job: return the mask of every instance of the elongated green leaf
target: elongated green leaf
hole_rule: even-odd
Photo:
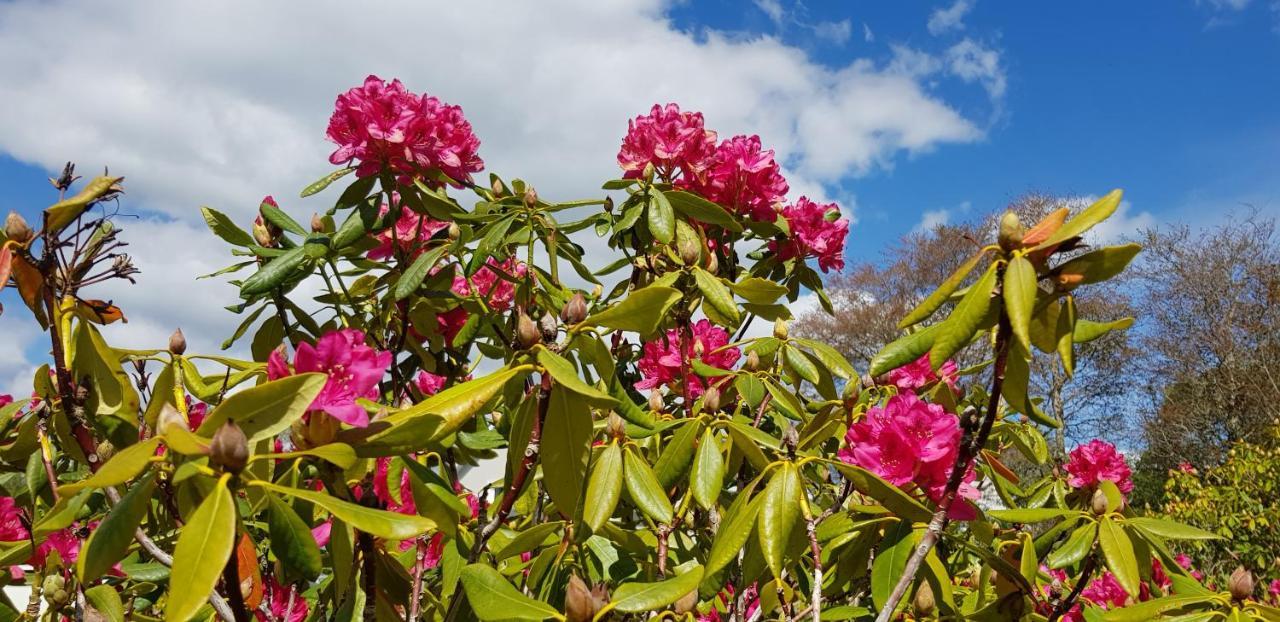
[[[121,177],[98,176],[85,185],[77,194],[62,200],[44,210],[45,220],[45,231],[52,237],[56,237],[62,229],[76,220],[94,202],[111,192],[120,188],[119,183],[125,178]]]
[[[1104,612],[1101,618],[1107,622],[1147,622],[1153,620],[1164,622],[1206,622],[1210,620],[1221,619],[1216,612],[1206,612],[1174,616],[1161,616],[1162,613],[1201,603],[1209,603],[1213,600],[1205,595],[1194,594],[1190,595],[1178,594],[1132,604]],[[1238,620],[1250,619],[1242,617]]]
[[[720,279],[700,267],[694,267],[694,273],[695,281],[704,298],[704,302],[712,308],[716,314],[725,319],[730,326],[736,326],[741,320],[739,309],[729,290]]]
[[[98,585],[85,590],[84,595],[88,605],[102,616],[105,622],[125,622],[125,617],[123,604],[119,594],[112,585]],[[90,619],[87,615],[86,619]]]
[[[241,296],[248,297],[269,292],[279,286],[299,267],[309,258],[305,245],[290,249],[272,260],[244,281],[241,286]]]
[[[184,622],[192,618],[203,605],[215,588],[224,566],[232,554],[235,539],[237,518],[234,500],[227,486],[229,475],[223,475],[213,489],[192,514],[179,535],[175,549],[170,584],[182,588],[169,591],[165,608],[165,620],[169,622]]]
[[[1023,256],[1019,255],[1010,260],[1004,275],[1003,288],[1003,299],[1013,333],[1028,352],[1031,348],[1030,325],[1038,290],[1035,267]]]
[[[354,465],[357,459],[356,453],[352,447],[344,443],[335,442],[309,449],[280,453],[262,454],[253,456],[252,460],[285,460],[300,457],[317,457],[337,466],[342,469],[347,469]]]
[[[735,232],[743,231],[742,225],[727,211],[719,205],[694,194],[677,190],[671,190],[664,193],[673,208],[688,217],[701,222],[716,225]]]
[[[462,568],[459,577],[466,595],[477,617],[482,621],[519,620],[544,620],[550,618],[564,621],[564,616],[548,604],[521,594],[496,570],[484,564],[472,564]]]
[[[1059,283],[1070,286],[1095,283],[1107,280],[1121,273],[1141,250],[1141,245],[1134,243],[1126,245],[1103,247],[1073,258],[1055,269]]]
[[[285,230],[295,234],[305,236],[308,232],[300,224],[281,209],[272,201],[268,201],[264,200],[259,206],[259,210],[261,214],[267,221],[276,225]]]
[[[334,249],[341,250],[364,238],[370,229],[376,222],[378,218],[378,210],[370,206],[363,206],[354,210],[350,214],[337,229],[331,239],[331,244]]]
[[[804,354],[794,347],[788,344],[784,344],[782,348],[783,354],[783,358],[787,365],[787,367],[799,377],[816,385],[819,383],[820,376],[817,367]],[[798,415],[802,413],[795,413]]]
[[[300,198],[304,198],[319,193],[325,189],[335,181],[354,171],[355,167],[345,167],[331,172],[308,185],[301,191]]]
[[[1203,540],[1222,539],[1219,535],[1191,526],[1164,519],[1147,517],[1133,517],[1125,520],[1129,526],[1136,527],[1143,531],[1165,539],[1182,540]]]
[[[1121,190],[1117,189],[1112,191],[1081,212],[1075,217],[1069,220],[1051,236],[1043,242],[1036,246],[1034,250],[1040,250],[1058,245],[1067,240],[1081,235],[1099,223],[1107,219],[1115,212],[1119,205],[1123,194]]]
[[[725,469],[723,457],[713,429],[708,426],[703,433],[692,469],[690,481],[690,488],[695,500],[705,509],[714,508],[722,490]]]
[[[734,560],[742,550],[753,533],[760,508],[763,504],[764,494],[752,497],[753,487],[740,492],[724,513],[721,527],[717,532],[707,559],[707,575],[714,575]]]
[[[1056,331],[1057,341],[1057,350],[1064,370],[1069,378],[1073,376],[1074,370],[1074,342],[1073,338],[1077,316],[1074,298],[1068,295],[1064,300],[1059,313]]]
[[[878,377],[892,370],[914,361],[930,351],[945,322],[932,325],[897,339],[887,345],[871,359],[868,373],[873,377]]]
[[[136,530],[147,513],[154,489],[154,476],[148,476],[127,492],[93,531],[85,542],[77,560],[77,574],[82,582],[91,582],[102,576],[116,563],[124,558],[133,540]]]
[[[674,510],[668,497],[647,462],[629,447],[624,450],[624,467],[626,488],[633,502],[647,515],[656,522],[662,524],[670,524],[673,518]]]
[[[987,515],[1006,522],[1030,524],[1078,514],[1075,510],[1055,508],[1040,508],[1020,509],[1006,509],[990,510],[986,512]]]
[[[581,397],[594,406],[601,408],[613,408],[618,406],[618,402],[608,394],[585,383],[579,376],[577,371],[572,363],[559,355],[544,347],[538,347],[536,356],[538,361],[554,379],[559,386]]]
[[[421,535],[435,528],[434,520],[415,515],[408,515],[365,507],[341,500],[325,493],[279,485],[265,481],[252,481],[250,485],[283,495],[298,498],[312,503],[327,511],[341,521],[376,537],[392,540],[403,540]]]
[[[729,286],[734,293],[751,303],[763,305],[773,304],[780,297],[787,293],[787,288],[767,279],[751,276]]]
[[[856,373],[852,364],[837,350],[828,344],[810,339],[794,338],[791,340],[809,349],[827,369],[841,378],[848,380],[856,377]]]
[[[534,550],[543,544],[548,537],[564,528],[564,523],[556,521],[537,524],[519,533],[495,553],[495,558],[501,560]]]
[[[1134,317],[1125,317],[1109,322],[1098,322],[1082,319],[1077,320],[1072,339],[1077,343],[1083,343],[1095,340],[1114,330],[1124,330],[1130,328],[1134,322]]]
[[[908,560],[919,538],[913,531],[911,524],[901,521],[886,530],[872,565],[871,585],[873,602],[879,607],[885,606],[897,582],[904,571]]]
[[[137,477],[147,466],[161,440],[159,437],[153,437],[119,451],[88,479],[59,487],[62,495],[71,495],[83,489],[101,488],[123,484]]]
[[[621,301],[588,317],[583,323],[589,326],[600,326],[647,335],[653,333],[665,318],[671,306],[681,299],[682,295],[679,290],[669,287],[652,285],[633,292]]]
[[[701,581],[704,574],[702,566],[696,566],[670,579],[651,583],[626,583],[620,586],[614,591],[612,600],[607,608],[629,613],[653,611],[669,606],[696,589]]]
[[[417,290],[442,257],[450,248],[446,245],[440,245],[418,256],[399,278],[396,282],[393,291],[393,298],[398,301],[407,298]]]
[[[701,426],[698,422],[694,421],[684,424],[676,431],[671,440],[665,447],[653,466],[655,474],[664,489],[669,488],[679,481],[691,464],[694,454],[694,448]]]
[[[612,515],[620,496],[623,482],[623,463],[621,450],[616,441],[612,441],[604,449],[594,463],[588,484],[583,517],[584,522],[594,531],[598,531],[609,519]]]
[[[210,413],[197,430],[198,435],[210,438],[227,419],[235,421],[241,428],[251,443],[270,438],[283,431],[303,415],[325,385],[328,376],[318,373],[308,373],[286,377],[237,392],[229,396]]]
[[[1046,558],[1047,565],[1052,569],[1058,569],[1073,565],[1084,559],[1093,548],[1097,531],[1096,523],[1090,522],[1077,528],[1068,538],[1065,542],[1050,552]]]
[[[798,519],[803,489],[798,468],[792,463],[786,462],[774,472],[762,495],[764,500],[760,510],[758,529],[760,544],[766,563],[774,577],[781,577],[783,557],[793,529]]]
[[[568,517],[575,516],[583,488],[587,457],[593,432],[590,412],[585,402],[563,389],[552,389],[542,433],[542,442],[539,457],[543,471],[543,484],[552,500],[563,514]]]
[[[1099,524],[1099,540],[1107,565],[1121,585],[1130,595],[1136,598],[1139,593],[1141,578],[1132,542],[1121,526],[1109,517],[1103,517]]]
[[[906,328],[930,317],[959,287],[988,251],[984,249],[980,251],[960,266],[933,292],[928,296],[898,323],[898,328]]]
[[[932,512],[918,501],[900,489],[867,470],[838,460],[825,462],[832,465],[853,483],[855,489],[878,501],[899,517],[914,522],[929,522],[932,517]]]
[[[649,231],[657,241],[663,244],[670,244],[674,238],[675,230],[675,218],[672,206],[664,193],[655,189],[650,191],[648,206],[646,212]]]
[[[274,494],[266,493],[268,502],[267,515],[270,548],[287,572],[307,580],[315,580],[323,569],[321,554],[311,531],[289,505],[281,501]]]
[[[966,294],[955,307],[942,326],[930,351],[930,364],[935,371],[969,342],[980,325],[993,301],[991,295],[995,281],[995,264],[993,263],[978,281],[971,286]]]
[[[209,229],[221,239],[233,245],[245,247],[252,246],[254,241],[251,235],[239,227],[227,215],[208,207],[201,207],[201,213]]]

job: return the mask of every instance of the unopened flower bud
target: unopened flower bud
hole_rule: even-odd
[[[168,344],[168,349],[170,353],[180,356],[186,352],[187,344],[184,334],[179,327],[170,336]]]
[[[608,196],[606,196],[603,204],[603,208],[606,213],[612,213],[614,206],[614,202],[612,198]]]
[[[718,258],[715,252],[709,252],[707,255],[706,267],[705,268],[709,273],[716,274],[718,271]]]
[[[744,365],[748,371],[758,371],[760,368],[760,358],[758,352],[754,351],[749,352]]]
[[[102,440],[96,445],[95,452],[100,462],[104,463],[114,456],[115,448],[111,442],[107,440]]]
[[[677,615],[681,616],[694,610],[698,602],[698,590],[693,590],[678,600],[674,605],[673,609]]]
[[[575,325],[582,322],[586,318],[587,312],[586,298],[581,292],[577,292],[562,309],[560,317],[566,325]]]
[[[998,242],[1001,248],[1007,252],[1019,247],[1025,234],[1025,230],[1016,213],[1012,211],[1006,211],[1000,220],[998,238]]]
[[[662,412],[664,408],[664,401],[660,393],[656,391],[651,392],[649,398],[649,406],[651,411],[656,412]]]
[[[1095,490],[1091,498],[1091,509],[1094,514],[1100,516],[1105,514],[1109,511],[1108,504],[1108,500],[1104,492],[1100,490]]]
[[[914,612],[918,618],[924,618],[930,616],[936,608],[936,602],[933,592],[928,582],[921,582],[917,591],[913,602]]]
[[[701,241],[695,237],[690,237],[686,236],[679,239],[677,243],[677,249],[679,257],[684,264],[690,266],[697,265],[701,257]]]
[[[643,178],[647,181],[651,182],[653,178],[656,173],[656,169],[652,162],[648,162],[643,170]]]
[[[711,386],[706,389],[703,400],[703,407],[705,412],[713,413],[720,410],[721,394],[720,390],[716,386]]]
[[[781,439],[784,446],[788,448],[789,451],[794,451],[798,445],[799,437],[797,426],[791,425],[784,431]]]
[[[10,211],[6,219],[5,226],[5,234],[7,238],[23,245],[34,237],[34,233],[23,217],[15,211]]]
[[[274,239],[268,227],[258,218],[254,223],[252,227],[252,234],[256,242],[261,246],[266,247],[270,247],[274,245]]]
[[[539,200],[536,190],[531,186],[529,186],[524,194],[523,198],[525,205],[532,208],[538,204]]]
[[[248,440],[243,431],[233,420],[228,419],[215,433],[210,444],[210,461],[228,471],[236,474],[246,466],[249,456]]]
[[[461,233],[460,228],[456,222],[451,222],[448,227],[447,232],[448,238],[451,240],[456,240],[460,237]]]
[[[595,604],[591,592],[583,580],[576,575],[571,575],[565,592],[565,615],[567,622],[587,622],[593,619],[596,612]]]
[[[625,437],[625,421],[615,412],[611,412],[606,421],[606,433],[608,437],[613,438],[620,439]]]
[[[517,340],[522,349],[528,349],[539,343],[541,335],[537,325],[528,315],[522,312],[519,316],[517,322]]]
[[[505,195],[505,189],[503,184],[501,180],[495,176],[492,180],[491,187],[492,194],[496,197],[501,197]]]
[[[789,334],[787,322],[779,317],[774,324],[773,335],[775,338],[784,340],[787,339]]]
[[[699,339],[695,339],[693,347],[693,353],[695,357],[700,358],[705,354],[706,349],[704,343]]]
[[[599,299],[603,292],[603,287],[601,284],[597,284],[593,287],[592,294],[592,299]]]
[[[1252,573],[1242,566],[1238,566],[1231,575],[1228,581],[1228,589],[1234,599],[1238,601],[1242,601],[1248,598],[1253,594],[1255,587],[1255,581]]]
[[[557,335],[559,325],[556,317],[547,311],[539,320],[538,327],[544,342],[555,342]]]
[[[317,213],[313,213],[310,223],[311,231],[314,233],[323,233],[325,230],[325,226],[324,219]]]

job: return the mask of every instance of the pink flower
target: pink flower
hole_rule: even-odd
[[[448,377],[425,371],[420,371],[415,379],[415,384],[421,393],[428,396],[435,394],[442,390]]]
[[[447,342],[451,343],[467,322],[469,318],[469,313],[460,306],[441,313],[437,315],[437,324],[440,332],[444,337]]]
[[[391,511],[409,515],[416,514],[416,507],[412,492],[409,473],[407,469],[401,469],[398,483],[400,502],[396,502],[390,493],[389,470],[391,458],[384,457],[377,460],[373,482],[374,495],[385,504],[387,509]]]
[[[889,372],[889,381],[901,390],[913,390],[921,388],[939,380],[939,373],[942,379],[952,390],[956,390],[957,374],[957,366],[955,362],[950,360],[946,361],[935,374],[931,366],[928,352],[916,361],[893,370]]]
[[[193,400],[188,394],[185,398],[187,404],[188,420],[189,428],[193,431],[199,427],[207,416],[208,410],[208,405],[204,403]]]
[[[1189,571],[1189,573],[1196,581],[1203,581],[1204,576],[1202,572],[1192,569],[1193,561],[1188,555],[1181,553],[1175,556],[1175,562],[1185,570]]]
[[[393,226],[372,236],[379,242],[378,246],[368,251],[367,258],[374,260],[382,260],[393,256],[396,250],[406,254],[411,259],[415,258],[426,249],[421,244],[449,226],[447,222],[435,220],[424,214],[419,213],[405,206],[401,206],[401,212]],[[379,216],[387,214],[391,207],[385,203],[380,208]],[[393,200],[398,202],[398,195],[393,195]]]
[[[262,622],[301,622],[306,619],[309,612],[307,601],[296,589],[293,585],[283,586],[272,576],[268,576],[264,582],[264,589],[270,615],[260,609],[254,612],[257,619]]]
[[[1186,461],[1181,461],[1177,466],[1178,470],[1182,472],[1188,474],[1195,474],[1196,470],[1192,464]]]
[[[1280,600],[1280,579],[1274,579],[1270,581],[1268,588],[1268,592],[1273,602]]]
[[[647,165],[652,164],[659,178],[672,181],[681,172],[685,179],[702,176],[711,163],[716,150],[716,133],[705,129],[702,113],[681,112],[677,104],[671,103],[664,106],[655,104],[648,116],[639,116],[628,123],[628,130],[617,157],[626,179],[641,178]]]
[[[6,406],[14,402],[14,398],[9,394],[0,394],[0,407]]]
[[[958,419],[938,405],[925,402],[913,393],[901,393],[889,398],[883,407],[871,407],[863,419],[851,426],[846,435],[846,447],[838,452],[839,458],[845,462],[863,467],[899,487],[916,486],[937,503],[943,495],[955,460],[962,434]],[[977,499],[980,493],[971,485],[975,475],[971,469],[959,490],[959,497],[969,500]],[[973,508],[966,503],[952,505],[952,518],[967,520],[974,516]]]
[[[491,258],[468,279],[460,273],[455,275],[451,289],[455,294],[465,297],[475,294],[485,299],[490,310],[504,311],[510,308],[514,300],[516,287],[511,278],[522,279],[528,275],[528,267],[523,263],[510,257],[500,263]]]
[[[1102,479],[1114,482],[1119,490],[1126,494],[1132,490],[1131,472],[1124,458],[1112,444],[1096,439],[1077,447],[1070,452],[1069,460],[1065,468],[1068,473],[1068,483],[1075,488],[1095,487]]]
[[[14,497],[0,497],[0,542],[14,542],[23,541],[29,539],[29,533],[22,521],[22,509],[17,506]]]
[[[363,177],[375,174],[386,168],[405,175],[437,170],[457,181],[470,180],[470,174],[484,169],[478,154],[479,141],[459,107],[447,105],[435,97],[410,93],[398,79],[388,83],[371,74],[362,85],[338,96],[327,130],[327,138],[339,146],[329,157],[332,164],[344,164],[358,160],[357,175]]]
[[[364,344],[365,334],[358,329],[344,329],[327,333],[318,340],[315,347],[307,343],[299,344],[295,356],[293,373],[321,372],[328,376],[325,385],[310,406],[311,411],[322,410],[337,419],[355,427],[367,427],[369,414],[355,401],[359,398],[377,399],[378,393],[377,386],[391,362],[391,353],[376,350]],[[277,349],[268,357],[268,379],[275,379],[290,375],[288,367],[281,350]]]
[[[687,387],[691,397],[699,397],[704,391],[708,382],[714,382],[717,378],[704,378],[682,368],[684,360],[698,358],[705,364],[721,369],[730,369],[738,360],[740,353],[737,347],[722,348],[730,341],[728,332],[703,318],[691,326],[691,338],[684,345],[683,354],[680,348],[681,337],[679,329],[668,330],[664,339],[656,339],[645,343],[638,367],[643,379],[634,386],[639,389],[653,389],[667,384],[677,391],[683,382]]]
[[[1128,594],[1110,571],[1104,571],[1102,575],[1092,581],[1081,591],[1081,596],[1095,605],[1105,609],[1124,607],[1129,598]]]
[[[432,569],[438,566],[443,556],[444,536],[443,532],[438,532],[432,536],[428,542],[424,543],[419,538],[418,546],[424,548],[423,555],[423,569]]]
[[[764,222],[775,222],[778,214],[774,206],[783,200],[789,188],[774,157],[774,150],[762,150],[759,136],[749,136],[740,135],[722,142],[716,150],[713,158],[704,175],[681,178],[679,185],[744,216]]]
[[[72,528],[67,528],[47,534],[45,540],[38,545],[28,563],[35,567],[43,567],[47,560],[48,555],[53,552],[57,552],[64,566],[74,565],[77,559],[81,542],[76,536]]]
[[[769,245],[770,249],[777,253],[779,259],[816,257],[823,272],[827,272],[834,268],[841,271],[844,266],[844,247],[849,227],[849,220],[841,216],[836,203],[824,204],[816,203],[802,196],[795,204],[784,209],[782,213],[790,228],[790,238],[783,242],[772,240]]]
[[[312,536],[318,547],[325,547],[330,540],[332,527],[332,520],[330,519],[311,529]]]

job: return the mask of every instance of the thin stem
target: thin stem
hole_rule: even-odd
[[[1090,554],[1086,559],[1079,578],[1072,590],[1064,599],[1060,600],[1055,604],[1052,612],[1048,618],[1047,622],[1055,622],[1069,611],[1074,605],[1085,587],[1090,581],[1092,575],[1096,567],[1096,555]]]

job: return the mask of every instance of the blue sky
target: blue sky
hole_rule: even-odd
[[[874,259],[888,242],[928,222],[963,219],[1004,205],[1024,191],[1095,196],[1122,186],[1129,201],[1114,233],[1176,221],[1208,226],[1247,203],[1274,215],[1280,208],[1280,0],[1178,0],[1138,3],[999,3],[989,0],[890,3],[775,0],[607,0],[586,4],[563,0],[495,5],[394,0],[383,10],[401,18],[373,24],[357,5],[336,0],[231,1],[218,7],[139,0],[118,4],[109,25],[91,1],[0,2],[0,84],[5,84],[6,112],[0,119],[0,208],[33,216],[53,199],[46,180],[68,157],[88,176],[106,165],[128,178],[123,221],[143,273],[139,285],[117,294],[131,320],[127,331],[107,337],[130,347],[159,346],[176,325],[184,326],[195,350],[212,350],[237,321],[219,307],[235,301],[232,288],[190,278],[222,267],[230,258],[199,222],[198,205],[212,205],[247,223],[263,194],[273,194],[301,220],[326,207],[324,198],[298,201],[297,190],[329,169],[323,131],[335,95],[372,72],[461,105],[475,126],[489,170],[530,179],[545,197],[570,199],[594,194],[600,181],[618,174],[613,159],[628,119],[668,100],[705,112],[708,125],[726,136],[755,132],[779,153],[794,193],[840,202],[856,220],[848,243],[850,261]],[[0,353],[0,390],[26,382],[42,347],[38,336],[23,331],[20,303],[6,291],[0,329],[13,337]],[[362,21],[370,32],[353,38],[350,25]]]

